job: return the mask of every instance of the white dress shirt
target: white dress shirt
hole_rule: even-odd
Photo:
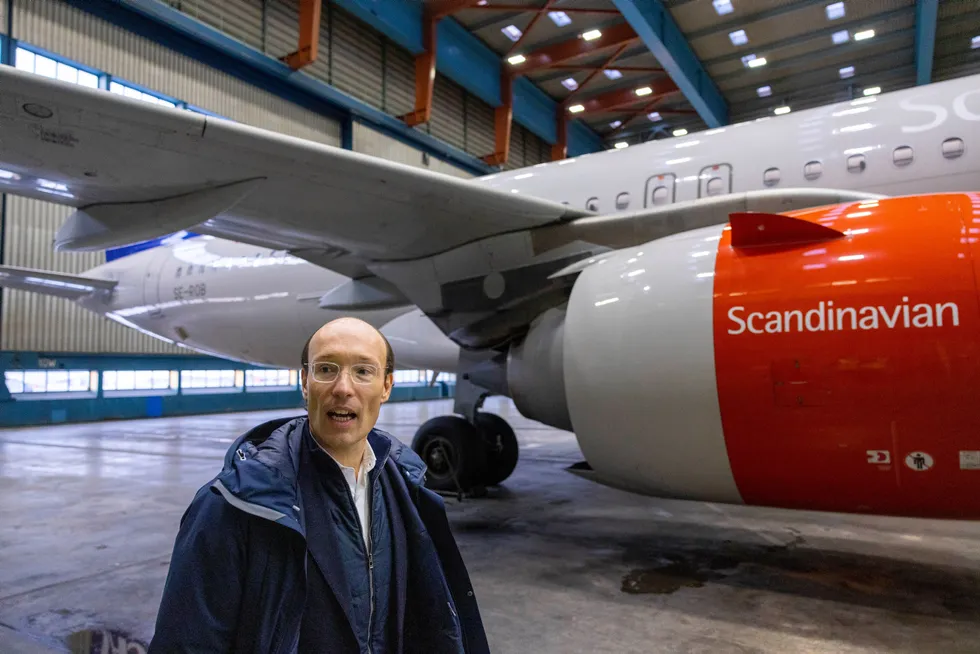
[[[369,474],[376,464],[376,457],[370,444],[366,444],[360,467],[360,475],[355,475],[354,467],[344,466],[325,450],[340,468],[349,486],[360,521],[365,547],[368,547],[368,536],[370,528],[369,493]]]

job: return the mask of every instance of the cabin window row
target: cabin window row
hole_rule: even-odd
[[[949,159],[955,159],[965,154],[965,145],[962,139],[953,137],[943,141],[941,150],[944,158]],[[903,145],[895,148],[892,152],[892,161],[895,166],[904,167],[914,163],[914,151],[912,147]],[[862,173],[867,167],[867,158],[863,153],[849,155],[846,160],[846,167],[848,172],[856,174]],[[805,163],[803,171],[804,177],[809,181],[815,181],[823,175],[823,163],[815,160]],[[773,167],[763,171],[763,184],[768,187],[776,186],[781,180],[781,172],[779,168]]]

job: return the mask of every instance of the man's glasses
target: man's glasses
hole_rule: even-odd
[[[345,367],[332,362],[312,362],[309,367],[309,371],[314,380],[323,383],[332,383],[336,381]],[[371,364],[359,363],[346,368],[354,384],[365,385],[370,384],[378,380],[382,372],[380,368]]]

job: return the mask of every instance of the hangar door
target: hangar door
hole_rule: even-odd
[[[728,164],[713,164],[702,169],[699,175],[699,198],[710,197],[727,194],[731,192],[732,182],[732,167]]]

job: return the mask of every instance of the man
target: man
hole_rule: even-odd
[[[277,654],[284,652],[482,654],[489,649],[472,587],[449,527],[442,500],[423,486],[424,464],[412,450],[373,426],[392,389],[394,363],[390,345],[377,329],[360,320],[344,318],[326,324],[312,336],[302,354],[302,386],[308,416],[270,421],[240,436],[227,452],[221,473],[199,490],[182,519],[149,653],[218,652]]]

